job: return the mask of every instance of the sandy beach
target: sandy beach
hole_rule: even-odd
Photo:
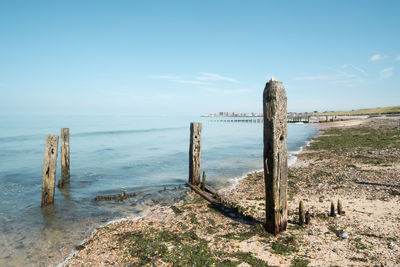
[[[115,222],[99,229],[81,245],[76,247],[76,253],[61,265],[66,266],[270,266],[400,266],[400,117],[376,117],[321,124],[321,132],[299,156],[297,161],[289,171],[288,228],[284,233],[274,236],[266,233],[263,227],[265,202],[264,197],[264,182],[262,173],[253,173],[242,179],[236,187],[231,190],[220,190],[220,194],[236,202],[243,210],[242,214],[227,212],[221,213],[194,192],[188,190],[187,198],[172,206],[154,206],[145,217],[136,220]],[[298,206],[301,199],[304,203],[305,209],[311,213],[311,223],[307,225],[298,225]],[[335,205],[340,198],[345,214],[332,217],[328,216],[332,201]]]

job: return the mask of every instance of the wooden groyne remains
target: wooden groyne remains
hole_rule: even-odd
[[[236,118],[213,120],[220,122],[263,123],[263,138],[264,148],[263,153],[265,192],[265,230],[275,235],[286,230],[288,221],[287,216],[287,198],[288,176],[287,149],[287,123],[300,122],[308,123],[312,122],[328,122],[342,119],[337,116],[295,116],[287,114],[287,101],[285,88],[282,83],[271,79],[266,85],[263,94],[263,117],[251,118]],[[235,201],[219,195],[217,190],[206,184],[206,176],[204,170],[201,181],[201,143],[202,124],[198,122],[190,122],[189,171],[187,186],[224,213],[228,210],[236,212],[252,220]],[[54,204],[54,199],[59,136],[55,135],[48,135],[46,139],[44,158],[41,207]],[[60,191],[66,185],[70,183],[70,140],[69,128],[61,128],[61,179],[58,184]],[[121,201],[136,196],[136,192],[130,193],[124,193],[120,194],[103,196],[97,196],[94,201]],[[302,201],[299,206],[299,224],[310,223],[310,216],[309,211],[305,212]],[[342,215],[343,209],[340,199],[338,205],[338,213]],[[336,215],[332,202],[330,216]]]

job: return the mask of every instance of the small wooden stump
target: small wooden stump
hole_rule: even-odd
[[[202,124],[193,122],[190,125],[190,137],[189,160],[189,183],[190,183],[196,186],[200,184],[200,170],[201,148],[201,136]]]
[[[59,188],[63,188],[66,183],[67,185],[70,181],[70,151],[69,138],[70,140],[69,128],[62,128],[61,131],[61,180],[59,180],[58,185]]]
[[[338,198],[337,207],[337,213],[338,215],[342,215],[344,214],[341,200],[339,199]]]
[[[201,186],[201,190],[205,191],[206,177],[205,171],[203,171],[202,179]]]
[[[335,210],[335,206],[332,200],[331,205],[329,216],[334,217],[336,216]]]
[[[300,201],[299,206],[299,224],[302,225],[303,225],[304,221],[305,223],[305,219],[304,208],[303,201]]]
[[[264,135],[263,139],[264,143],[264,171],[265,183],[266,205],[266,230],[275,235],[282,231],[286,230],[287,226],[287,179],[288,175],[287,154],[287,99],[285,89],[282,83],[274,80],[272,78],[266,85],[263,94]]]
[[[42,207],[53,203],[54,201],[55,184],[56,174],[57,155],[58,151],[58,135],[47,135],[44,154],[43,180],[42,181],[42,198],[41,205]]]
[[[308,224],[306,225],[310,224],[311,216],[309,211],[308,209],[305,215],[305,224]]]

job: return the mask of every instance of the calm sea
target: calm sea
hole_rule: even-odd
[[[189,127],[191,121],[203,122],[202,141],[202,169],[206,172],[208,181],[218,188],[233,185],[248,172],[262,169],[262,123],[239,123],[215,122],[213,118],[189,117],[102,116],[0,116],[0,266],[41,266],[56,265],[71,253],[73,249],[97,227],[111,220],[127,217],[136,217],[142,215],[149,206],[158,204],[169,205],[185,195],[183,184],[187,181],[188,173]],[[46,134],[59,134],[62,127],[70,128],[71,170],[71,185],[63,190],[56,189],[54,206],[40,208],[44,146]],[[288,124],[288,138],[289,162],[295,160],[295,154],[319,131],[316,127],[304,124]],[[122,202],[94,201],[95,195],[120,194],[123,190],[129,193],[136,192],[137,196]],[[57,181],[60,177],[60,159],[58,159]],[[167,191],[162,190],[166,185]]]

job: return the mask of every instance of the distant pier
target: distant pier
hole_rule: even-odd
[[[222,122],[241,123],[263,123],[263,118],[261,117],[253,117],[235,118],[231,118],[221,117],[219,118],[213,119],[210,121],[217,122]],[[296,123],[300,122],[305,123],[309,123],[310,121],[310,116],[288,116],[287,118],[287,122],[290,123]]]
[[[361,117],[359,116],[355,116],[343,115],[339,116],[317,115],[293,115],[287,114],[287,123],[324,123],[329,122],[349,120]],[[263,123],[263,117],[231,117],[217,116],[210,120],[212,122],[220,122],[241,123]],[[363,117],[369,117],[364,115]]]

